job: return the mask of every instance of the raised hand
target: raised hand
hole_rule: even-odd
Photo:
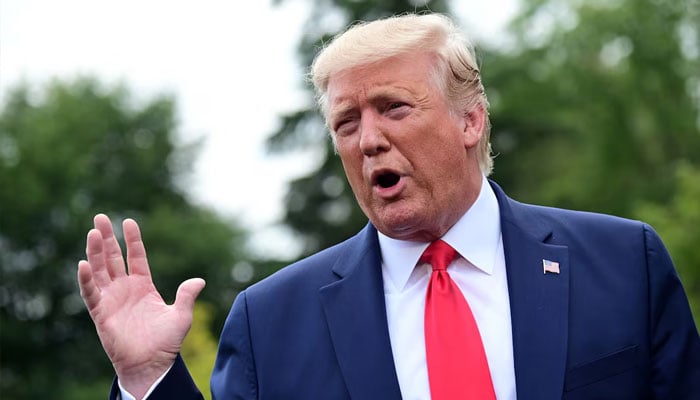
[[[122,386],[138,399],[142,397],[148,389],[172,364],[191,325],[194,301],[205,285],[204,280],[197,278],[187,280],[179,286],[174,305],[166,305],[153,283],[138,225],[134,220],[126,219],[123,223],[124,238],[126,243],[128,272],[110,221],[106,215],[100,214],[94,217],[94,228],[89,231],[87,237],[87,261],[83,260],[78,263],[78,278],[81,295],[95,324],[101,342],[113,365]]]

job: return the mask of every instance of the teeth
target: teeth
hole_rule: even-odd
[[[383,188],[388,188],[393,186],[397,184],[400,178],[397,174],[389,173],[388,174],[384,174],[379,176],[377,180],[378,185],[379,185]]]

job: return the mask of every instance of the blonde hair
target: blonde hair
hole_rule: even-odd
[[[407,14],[374,21],[357,23],[344,32],[335,37],[316,57],[312,64],[309,76],[315,88],[319,107],[326,118],[328,110],[327,95],[328,84],[331,76],[343,70],[384,60],[391,57],[414,52],[430,52],[438,56],[432,73],[435,81],[454,111],[462,114],[472,111],[476,106],[481,106],[486,114],[484,127],[477,154],[480,169],[487,175],[492,171],[493,164],[490,141],[490,123],[488,119],[488,101],[486,97],[475,55],[474,48],[466,37],[447,16],[435,13],[430,14]]]

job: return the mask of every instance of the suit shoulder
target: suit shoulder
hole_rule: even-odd
[[[246,289],[249,296],[264,292],[275,292],[304,289],[310,286],[318,287],[339,279],[332,270],[338,261],[344,259],[345,255],[360,246],[358,234],[344,241],[299,260],[284,267]]]
[[[603,231],[610,230],[619,231],[640,232],[649,225],[641,221],[631,219],[602,213],[566,209],[515,202],[516,207],[520,214],[530,221],[556,227],[581,229],[597,231]]]
[[[642,252],[646,249],[650,242],[662,246],[660,239],[654,230],[647,224],[641,221],[605,214],[586,211],[581,211],[511,202],[512,213],[511,217],[514,224],[521,227],[527,226],[531,232],[547,232],[549,243],[567,245],[576,248],[586,249],[595,246],[601,249],[614,247]]]

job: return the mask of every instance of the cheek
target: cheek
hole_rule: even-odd
[[[362,155],[358,156],[356,152],[348,152],[346,148],[338,147],[338,154],[341,160],[345,174],[354,192],[357,192],[360,188],[363,181],[362,166]]]
[[[449,160],[458,157],[466,152],[463,136],[454,130],[450,131],[443,130],[441,134],[434,130],[425,130],[419,140],[412,142],[406,149],[412,156],[413,160],[421,160],[422,163],[427,163],[429,167],[435,169]]]
[[[361,183],[362,179],[361,167],[358,163],[348,160],[342,160],[342,163],[345,174],[349,182],[355,191],[357,185]]]
[[[467,151],[461,137],[457,135],[442,138],[442,139],[424,143],[424,147],[415,151],[414,156],[414,160],[416,160],[416,167],[426,178],[429,182],[437,182],[438,185],[442,185],[446,182],[451,182],[457,177],[461,177],[464,172],[467,168]]]
[[[335,136],[335,148],[338,155],[343,162],[357,156],[357,154],[361,154],[359,146],[359,140],[355,137],[359,135],[352,135],[348,136]]]

